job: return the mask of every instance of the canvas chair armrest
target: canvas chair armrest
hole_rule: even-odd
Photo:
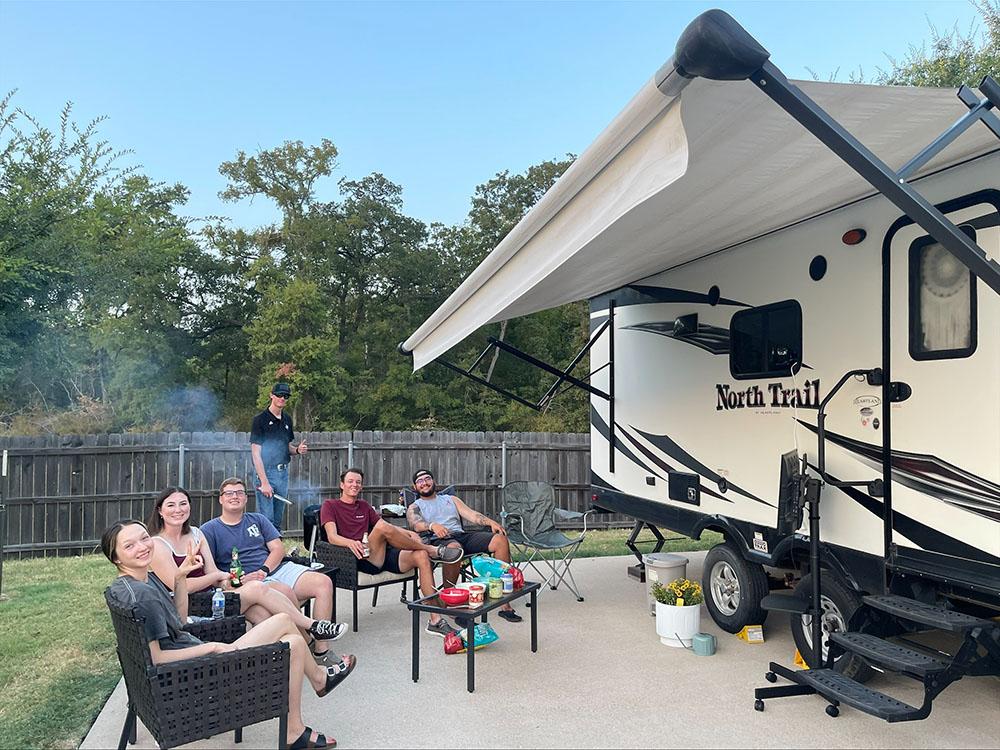
[[[183,629],[192,635],[205,642],[213,642],[232,643],[246,633],[246,621],[242,615],[201,621],[187,624]]]
[[[559,508],[554,508],[554,514],[557,521],[573,521],[582,518],[584,523],[583,529],[581,535],[586,533],[587,529],[587,517],[592,513],[597,512],[593,509],[583,512],[575,511]]]
[[[511,528],[516,525],[522,536],[525,536],[523,524],[523,520],[520,514],[503,512],[501,515],[501,523],[504,528],[509,530]]]

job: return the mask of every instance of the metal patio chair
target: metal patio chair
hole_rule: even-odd
[[[337,620],[337,589],[346,589],[352,591],[352,631],[358,633],[358,592],[362,590],[373,589],[372,608],[377,607],[379,587],[389,584],[402,583],[400,602],[406,602],[406,584],[412,580],[413,599],[417,598],[417,569],[401,574],[385,571],[374,575],[358,569],[358,561],[351,550],[328,543],[325,532],[319,521],[319,512],[321,505],[308,505],[304,510],[303,528],[310,556],[336,572],[331,575],[334,584],[332,619]]]
[[[546,482],[534,481],[509,482],[503,489],[503,506],[501,518],[509,540],[514,549],[528,558],[517,564],[522,570],[529,565],[553,591],[564,582],[580,602],[584,601],[572,573],[570,566],[587,531],[587,516],[596,511],[592,510],[583,513],[555,507],[555,488]],[[575,537],[570,537],[556,527],[556,521],[573,521],[583,519],[583,530]],[[548,574],[537,566],[536,562],[547,566]]]

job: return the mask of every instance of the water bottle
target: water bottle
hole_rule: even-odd
[[[212,597],[212,615],[213,619],[220,619],[224,618],[226,601],[224,593],[221,588],[216,588],[216,589]]]

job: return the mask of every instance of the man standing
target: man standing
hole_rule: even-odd
[[[497,559],[510,563],[511,559],[508,539],[502,526],[488,517],[470,508],[456,496],[437,494],[434,476],[428,469],[420,469],[413,474],[413,488],[419,497],[407,508],[407,521],[410,528],[419,534],[423,542],[460,546],[466,554],[487,552]],[[498,613],[500,617],[511,622],[522,622],[521,618],[508,603]],[[459,573],[459,565],[445,565],[444,574],[446,583],[453,585]],[[462,523],[462,519],[474,524],[490,527],[490,531],[465,532]]]
[[[296,607],[310,599],[314,599],[313,616],[318,620],[331,620],[333,600],[333,588],[331,580],[325,575],[293,562],[283,560],[285,552],[279,533],[270,521],[261,514],[246,511],[247,495],[243,481],[237,478],[225,479],[220,488],[221,515],[201,525],[201,531],[207,541],[216,565],[222,570],[230,569],[233,548],[238,551],[239,560],[244,572],[243,581],[262,581],[284,594]],[[325,641],[317,638],[312,646],[317,659],[335,665],[337,660]],[[330,623],[336,630],[338,635],[346,630],[346,624]]]
[[[436,544],[424,544],[416,534],[397,527],[384,521],[371,505],[360,498],[363,482],[363,472],[355,467],[342,472],[340,479],[341,498],[325,500],[320,511],[320,521],[329,543],[351,549],[358,561],[358,570],[374,575],[385,570],[395,573],[404,573],[417,568],[418,582],[422,595],[429,596],[435,592],[432,559],[451,564],[458,562],[462,556],[460,548]],[[451,624],[438,614],[431,614],[426,632],[443,637],[454,630]],[[368,534],[368,557],[364,555],[363,537]]]
[[[291,417],[283,411],[291,395],[290,385],[279,381],[272,389],[269,406],[254,418],[250,437],[252,458],[257,477],[256,488],[256,508],[281,532],[285,503],[274,499],[274,495],[287,498],[289,479],[288,471],[291,454],[300,455],[309,452],[305,439],[297,445],[293,445],[294,435]]]

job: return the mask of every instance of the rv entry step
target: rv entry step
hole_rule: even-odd
[[[890,722],[900,722],[924,718],[928,710],[924,708],[916,708],[882,693],[872,690],[857,682],[838,673],[832,669],[820,669],[816,670],[805,670],[797,674],[798,681],[815,689],[817,693],[828,699],[836,700],[869,714]]]
[[[797,614],[804,614],[809,611],[810,603],[808,600],[798,596],[787,594],[774,593],[766,596],[761,599],[761,605],[765,610],[787,612]]]
[[[904,597],[892,595],[871,595],[862,597],[866,605],[899,618],[926,625],[930,627],[953,632],[966,632],[978,627],[987,628],[996,627],[994,622],[962,613],[926,604]]]
[[[846,650],[857,654],[874,664],[894,672],[903,673],[921,678],[947,669],[948,662],[929,654],[924,654],[871,635],[854,632],[832,633],[830,637],[837,644]]]

